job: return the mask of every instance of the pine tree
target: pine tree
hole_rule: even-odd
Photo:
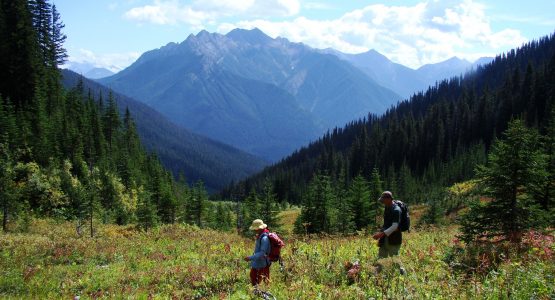
[[[51,39],[51,43],[49,51],[51,56],[52,61],[54,61],[57,66],[63,65],[68,57],[67,52],[63,45],[67,37],[62,31],[65,26],[62,22],[59,12],[57,10],[55,5],[52,5],[52,22]]]
[[[371,204],[370,191],[367,183],[363,176],[359,175],[355,177],[350,186],[348,192],[348,200],[350,204],[350,211],[352,211],[353,219],[356,229],[362,229],[366,228],[369,224],[373,223],[372,218],[373,216]]]
[[[381,210],[381,206],[377,199],[381,196],[383,191],[382,182],[380,178],[380,175],[377,168],[374,168],[371,175],[369,191],[370,210],[371,214],[369,217],[369,221],[370,221],[369,225],[374,227],[378,225],[377,222],[377,218],[380,214]]]
[[[329,215],[329,209],[334,197],[329,176],[317,174],[310,183],[307,194],[303,200],[303,205],[299,219],[301,225],[306,227],[309,233],[330,232]],[[303,232],[305,230],[297,226],[296,230],[299,232]]]
[[[477,174],[484,187],[485,196],[491,197],[491,202],[483,203],[475,203],[469,213],[462,218],[462,227],[463,237],[466,241],[470,241],[477,237],[484,237],[489,238],[501,236],[515,242],[520,242],[522,231],[535,225],[546,225],[535,223],[543,219],[534,208],[535,201],[533,193],[538,189],[538,179],[546,178],[546,158],[538,144],[538,134],[533,130],[526,128],[522,120],[516,120],[510,122],[508,130],[504,134],[504,139],[494,144],[488,158],[488,164],[484,166],[478,166]]]
[[[278,214],[277,199],[275,194],[273,191],[273,187],[270,181],[266,180],[264,183],[262,196],[260,200],[260,205],[259,209],[260,213],[260,218],[273,230],[279,230],[280,224],[278,223],[277,212]]]
[[[15,179],[15,160],[7,144],[3,143],[0,143],[0,201],[2,216],[2,230],[6,233],[10,215],[15,215],[20,204],[17,200],[18,198]]]
[[[244,219],[242,231],[246,234],[250,231],[249,228],[253,220],[257,219],[261,219],[265,222],[268,222],[262,218],[261,213],[261,202],[257,193],[255,189],[252,187],[248,195],[244,200],[242,204],[243,213],[242,215]]]
[[[120,129],[121,121],[120,123],[119,115],[116,102],[112,92],[110,91],[108,98],[108,105],[105,110],[103,117],[104,133],[108,146],[108,150],[110,151],[112,150],[112,146],[115,142],[115,139]]]
[[[189,219],[192,223],[200,227],[203,227],[203,218],[206,208],[207,196],[206,191],[204,187],[204,183],[202,181],[198,181],[193,187],[191,191],[189,202],[189,207],[188,211]]]
[[[552,216],[555,211],[555,106],[552,107],[551,117],[544,139],[544,144],[547,163],[546,172],[547,170],[547,177],[543,184],[538,192],[538,201],[541,208],[551,216]],[[555,225],[555,219],[551,217],[551,226]]]
[[[137,214],[137,218],[138,226],[144,230],[150,230],[148,229],[158,226],[159,220],[157,213],[155,204],[151,200],[147,191],[141,191],[140,196],[140,200],[138,205]]]

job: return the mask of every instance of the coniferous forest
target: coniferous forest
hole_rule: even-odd
[[[193,186],[188,186],[182,173],[174,176],[164,169],[156,155],[146,152],[141,145],[133,119],[128,110],[122,117],[112,94],[96,94],[84,88],[82,82],[69,90],[62,88],[59,67],[67,57],[63,44],[65,37],[63,33],[64,25],[55,6],[45,0],[25,1],[1,1],[0,12],[0,67],[3,71],[0,76],[0,137],[1,169],[0,186],[3,230],[8,230],[10,226],[24,228],[32,216],[43,216],[78,221],[78,231],[94,235],[94,222],[125,224],[137,223],[146,228],[162,223],[181,221],[201,225],[230,227],[230,219],[224,220],[225,224],[216,224],[216,218],[212,217],[219,210],[231,210],[222,204],[212,206],[208,201],[208,195],[201,180]]]

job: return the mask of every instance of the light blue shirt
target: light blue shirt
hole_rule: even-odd
[[[267,233],[263,233],[256,239],[255,246],[254,255],[250,256],[251,268],[256,269],[260,269],[270,265],[268,257],[271,249],[270,241]]]

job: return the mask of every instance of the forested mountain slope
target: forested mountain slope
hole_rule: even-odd
[[[112,92],[122,115],[127,107],[134,117],[137,126],[137,130],[142,143],[147,149],[156,153],[166,168],[172,171],[176,177],[180,173],[184,174],[190,183],[203,180],[209,190],[218,190],[233,181],[237,181],[259,171],[267,164],[264,160],[229,146],[195,134],[174,124],[165,117],[148,106],[131,98]],[[100,84],[82,77],[72,71],[63,70],[63,82],[67,89],[74,88],[81,79],[85,89],[90,91],[95,95],[103,94],[106,98],[111,91]]]
[[[225,191],[224,195],[231,193],[244,193],[253,187],[260,187],[263,181],[269,178],[273,183],[279,199],[298,203],[306,191],[307,183],[318,173],[327,174],[337,181],[349,181],[359,174],[369,178],[374,167],[384,179],[386,188],[394,189],[399,198],[425,202],[431,186],[446,186],[454,182],[471,178],[476,164],[484,162],[492,141],[506,129],[509,121],[514,118],[523,118],[529,126],[535,127],[544,135],[554,108],[555,88],[555,37],[550,35],[498,56],[489,64],[477,68],[475,72],[443,81],[423,92],[417,94],[388,111],[382,116],[370,115],[345,127],[334,129],[319,139],[257,175]]]

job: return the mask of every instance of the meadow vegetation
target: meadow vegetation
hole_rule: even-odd
[[[146,232],[132,226],[98,225],[98,231],[94,238],[77,236],[74,223],[41,219],[31,221],[27,233],[2,233],[0,240],[0,298],[53,299],[71,299],[78,295],[82,299],[114,298],[159,299],[249,299],[255,297],[248,281],[248,264],[241,258],[252,253],[253,240],[230,232],[223,232],[186,225],[163,225]],[[278,299],[516,299],[553,299],[555,292],[554,238],[552,234],[532,232],[524,236],[522,245],[517,248],[505,243],[466,246],[457,239],[458,229],[454,226],[434,227],[418,227],[406,234],[400,257],[396,260],[388,259],[377,261],[377,244],[364,232],[351,236],[293,235],[284,230],[286,246],[281,252],[286,266],[281,270],[278,264],[272,265],[271,284],[261,288],[269,291]],[[399,262],[409,272],[404,277],[398,273]],[[350,266],[358,260],[361,269],[348,272]],[[294,210],[281,213],[286,219],[299,212]]]

